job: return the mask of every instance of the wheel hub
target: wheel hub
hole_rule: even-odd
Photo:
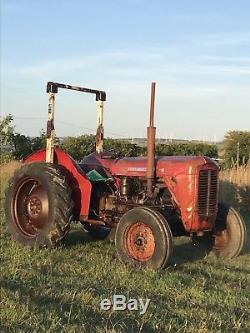
[[[140,222],[138,222],[129,227],[126,234],[125,235],[125,245],[130,256],[135,259],[141,261],[145,261],[149,260],[152,256],[154,252],[155,248],[155,241],[154,236],[152,230],[149,226],[144,223]]]
[[[42,203],[40,199],[36,196],[31,196],[28,201],[27,206],[27,212],[30,218],[34,218],[38,217],[42,210]]]
[[[16,225],[19,229],[22,234],[29,238],[32,238],[36,236],[48,221],[49,214],[48,207],[48,197],[47,193],[44,188],[40,185],[38,181],[32,178],[27,177],[21,180],[17,186],[15,194],[13,197],[13,209],[14,220]]]

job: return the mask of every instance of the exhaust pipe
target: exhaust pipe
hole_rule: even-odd
[[[147,193],[148,197],[153,197],[154,193],[153,189],[155,182],[155,141],[156,127],[154,127],[154,115],[155,93],[155,89],[156,83],[152,81],[151,88],[151,95],[150,110],[150,114],[149,127],[147,127],[147,172],[146,176],[147,182]]]

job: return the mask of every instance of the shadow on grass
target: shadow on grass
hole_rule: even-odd
[[[209,247],[202,245],[194,245],[192,241],[191,240],[188,242],[184,242],[186,243],[174,245],[173,252],[173,254],[170,260],[170,267],[174,265],[178,265],[179,266],[186,263],[194,262],[200,260],[204,258],[208,255],[209,251]]]
[[[195,246],[191,241],[188,241],[183,244],[174,245],[173,255],[170,261],[170,265],[180,265],[188,262],[192,262],[197,261],[204,258],[208,253],[208,249],[204,246],[200,245]],[[90,242],[94,243],[98,242],[108,242],[94,239],[86,231],[79,229],[75,230],[71,230],[65,238],[62,243],[63,247],[68,248],[73,247],[77,245],[89,243]]]
[[[83,230],[83,228],[78,228],[76,229],[72,229],[63,240],[62,243],[63,247],[67,247],[66,248],[75,246],[79,244],[83,244],[91,242],[95,242],[98,240],[93,239],[88,233]]]
[[[169,263],[170,267],[176,265],[180,266],[186,263],[198,261],[203,259],[210,253],[211,249],[211,245],[199,244],[194,245],[194,244],[187,236],[185,242],[181,244],[174,244],[173,253]],[[70,248],[81,244],[101,242],[106,242],[108,241],[97,240],[92,237],[86,232],[84,231],[82,227],[78,227],[71,230],[62,242],[62,246],[66,248]],[[247,232],[248,236],[247,237],[247,243],[243,254],[247,254],[250,253],[250,217],[248,213],[242,214],[246,222]]]

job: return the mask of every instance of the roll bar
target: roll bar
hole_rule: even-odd
[[[74,90],[87,93],[95,94],[96,96],[96,101],[100,100],[102,101],[106,101],[106,93],[103,91],[97,90],[81,87],[64,84],[60,83],[52,82],[48,82],[47,85],[47,93],[58,93],[58,88],[68,89],[70,90]]]
[[[96,152],[100,154],[103,150],[103,140],[104,136],[103,117],[103,102],[106,101],[106,94],[104,91],[75,86],[55,82],[47,81],[47,87],[46,91],[48,94],[48,112],[47,129],[46,152],[46,162],[53,163],[54,151],[54,144],[55,132],[54,123],[55,101],[55,94],[58,93],[58,88],[60,88],[78,91],[86,93],[95,94],[96,98],[97,106],[97,120],[96,143]]]

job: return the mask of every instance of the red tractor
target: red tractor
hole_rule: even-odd
[[[147,157],[128,157],[118,158],[110,152],[103,152],[103,106],[106,96],[104,91],[82,88],[48,81],[47,92],[49,97],[46,148],[35,152],[23,160],[24,165],[15,172],[14,176],[10,179],[6,193],[6,215],[9,231],[16,240],[33,247],[46,246],[54,247],[69,232],[71,220],[80,221],[92,236],[98,238],[104,238],[115,234],[115,243],[118,256],[124,262],[139,267],[164,268],[172,252],[173,236],[187,235],[198,240],[205,240],[211,245],[211,249],[217,256],[230,258],[240,255],[246,242],[246,228],[243,218],[235,209],[224,203],[218,203],[218,166],[211,158],[200,156],[190,156],[186,157],[174,156],[159,157],[155,156],[154,100],[155,94],[155,82],[151,88],[150,123],[147,129]],[[76,163],[68,154],[54,146],[54,118],[55,96],[59,88],[75,90],[82,92],[95,94],[97,103],[97,119],[96,152],[84,157],[80,163]]]

